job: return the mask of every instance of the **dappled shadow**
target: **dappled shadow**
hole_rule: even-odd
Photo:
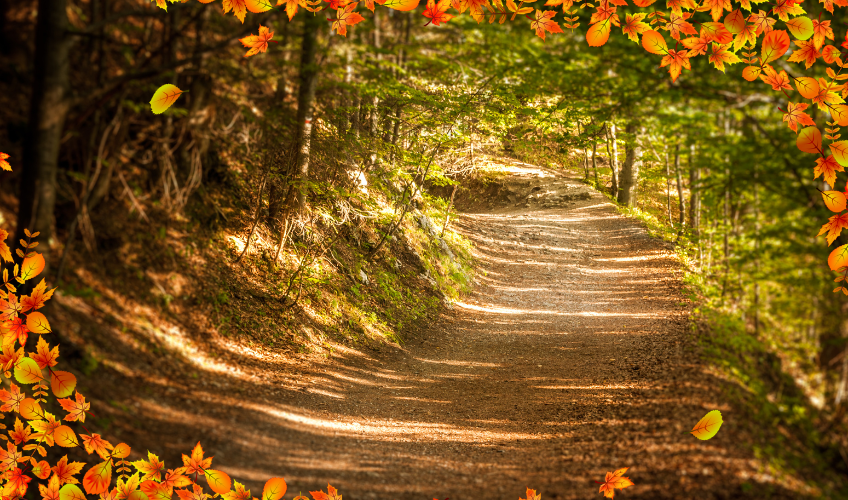
[[[144,325],[159,342],[146,344],[122,332],[123,322],[97,317],[80,299],[63,299],[65,322],[112,332],[110,348],[121,352],[121,360],[93,373],[94,396],[105,402],[96,411],[108,434],[136,446],[134,454],[149,446],[171,467],[199,440],[215,464],[258,494],[267,477],[285,477],[291,494],[334,484],[347,499],[516,498],[527,486],[540,490],[545,499],[597,498],[597,484],[606,472],[625,466],[636,485],[622,495],[628,498],[762,498],[807,498],[794,481],[761,471],[733,421],[732,409],[718,399],[723,382],[692,361],[685,333],[688,308],[681,296],[676,264],[669,250],[597,197],[566,209],[464,215],[457,223],[460,231],[473,240],[484,270],[476,290],[421,331],[408,334],[405,347],[377,352],[334,344],[329,363],[316,356],[292,357],[215,338],[210,348],[180,326],[167,331]],[[716,439],[701,443],[685,433],[709,409],[722,409],[727,421]]]

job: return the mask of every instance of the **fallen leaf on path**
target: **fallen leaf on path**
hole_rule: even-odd
[[[707,414],[698,422],[690,433],[697,438],[701,440],[708,440],[715,436],[723,423],[720,411],[714,410]]]
[[[614,472],[607,472],[605,478],[605,482],[601,484],[599,492],[604,493],[604,497],[610,498],[614,498],[616,488],[623,489],[635,484],[628,478],[622,475],[630,468],[626,467],[617,470]]]

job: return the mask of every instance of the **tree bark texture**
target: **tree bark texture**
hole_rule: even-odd
[[[309,161],[310,157],[313,111],[318,70],[316,62],[317,43],[317,35],[324,23],[320,16],[303,16],[304,21],[302,43],[299,81],[297,119],[297,143],[298,147],[297,166],[298,179],[300,183],[298,195],[298,208],[301,213],[305,210],[306,200],[306,192],[305,183],[309,175]]]
[[[42,244],[38,247],[49,264],[50,242],[53,237],[53,215],[56,196],[56,179],[62,132],[69,105],[67,100],[69,43],[65,33],[67,21],[65,0],[39,0],[35,41],[34,74],[27,131],[24,142],[19,199],[20,203],[17,216],[16,242],[25,237],[23,230],[39,231]]]
[[[625,161],[622,167],[619,178],[620,182],[618,195],[617,199],[620,204],[635,207],[637,203],[638,191],[637,193],[639,171],[642,163],[642,148],[638,141],[632,140],[625,145]],[[635,134],[638,129],[638,125],[634,123],[629,123],[624,130],[628,134]]]

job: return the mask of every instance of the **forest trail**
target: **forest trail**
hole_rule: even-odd
[[[698,363],[688,328],[689,305],[681,294],[681,272],[668,244],[651,238],[638,223],[621,215],[600,193],[591,193],[551,208],[533,208],[523,202],[460,217],[455,228],[473,240],[481,268],[475,290],[423,329],[408,336],[405,346],[370,352],[337,345],[331,354],[296,360],[244,350],[238,368],[254,372],[249,385],[233,386],[224,378],[208,380],[190,394],[167,396],[138,410],[161,423],[155,432],[169,450],[186,450],[200,437],[219,467],[258,492],[267,477],[285,477],[291,494],[333,485],[349,500],[374,499],[516,500],[530,486],[547,500],[600,498],[597,483],[608,472],[625,466],[635,485],[624,492],[622,498],[755,498],[766,481],[772,498],[799,498],[760,472],[750,450],[738,444],[748,441],[718,389],[722,382]],[[550,175],[566,190],[587,188],[557,172],[512,163],[507,183],[551,185]],[[715,439],[701,443],[686,432],[711,409],[722,410],[726,422]]]
[[[330,483],[348,499],[512,499],[531,486],[548,499],[599,498],[597,484],[607,471],[631,466],[628,476],[637,484],[622,495],[628,498],[746,498],[739,486],[749,474],[756,477],[753,460],[735,444],[733,417],[712,388],[718,384],[689,357],[685,334],[689,309],[681,295],[680,270],[667,244],[649,237],[638,223],[619,214],[603,196],[593,191],[591,197],[558,209],[505,208],[460,217],[458,229],[473,240],[482,268],[476,289],[401,349],[366,355],[358,351],[336,352],[334,362],[301,367],[305,386],[269,399],[232,419],[249,433],[229,444],[223,436],[214,444],[224,470],[249,481],[282,474],[294,492]],[[710,409],[722,409],[728,421],[714,440],[701,443],[686,433]],[[512,179],[526,181],[557,174],[530,167],[513,167]]]

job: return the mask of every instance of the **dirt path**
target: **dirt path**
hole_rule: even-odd
[[[600,498],[595,481],[607,471],[626,466],[635,485],[624,493],[624,498],[741,498],[747,475],[756,476],[755,464],[734,443],[732,415],[718,438],[703,444],[685,433],[709,409],[729,410],[709,388],[713,381],[689,360],[685,334],[689,309],[681,296],[678,266],[666,245],[650,238],[638,224],[619,215],[599,193],[589,199],[571,203],[569,207],[545,209],[514,208],[461,217],[458,228],[474,241],[483,269],[477,289],[401,350],[368,355],[355,351],[337,352],[336,362],[299,368],[306,379],[297,391],[283,390],[272,396],[244,395],[249,401],[229,425],[218,424],[219,438],[211,443],[224,469],[259,489],[264,478],[282,474],[296,493],[329,482],[350,499],[517,499],[528,486],[539,490],[545,499]],[[543,171],[518,168],[513,175],[531,181]],[[772,489],[772,498],[781,498],[780,491]]]
[[[257,497],[266,478],[282,475],[290,485],[286,499],[329,482],[349,499],[515,499],[531,486],[547,499],[601,498],[596,483],[608,471],[630,466],[628,475],[635,483],[621,498],[763,498],[762,483],[768,483],[769,498],[802,498],[776,486],[758,468],[734,423],[732,410],[720,400],[717,380],[695,361],[686,333],[689,307],[681,296],[679,268],[666,244],[650,238],[638,224],[618,214],[602,195],[593,192],[589,199],[559,203],[564,206],[536,209],[514,206],[461,216],[456,226],[475,243],[482,270],[476,290],[401,348],[367,353],[341,347],[334,352],[332,360],[300,362],[244,347],[231,351],[234,359],[203,361],[208,377],[184,377],[191,390],[150,391],[126,410],[145,425],[120,431],[128,442],[147,442],[152,428],[162,441],[150,444],[171,462],[201,439],[218,466],[252,488]],[[723,410],[726,422],[717,438],[701,443],[685,433],[711,408]],[[548,173],[532,168],[515,168],[512,180],[532,184]]]

